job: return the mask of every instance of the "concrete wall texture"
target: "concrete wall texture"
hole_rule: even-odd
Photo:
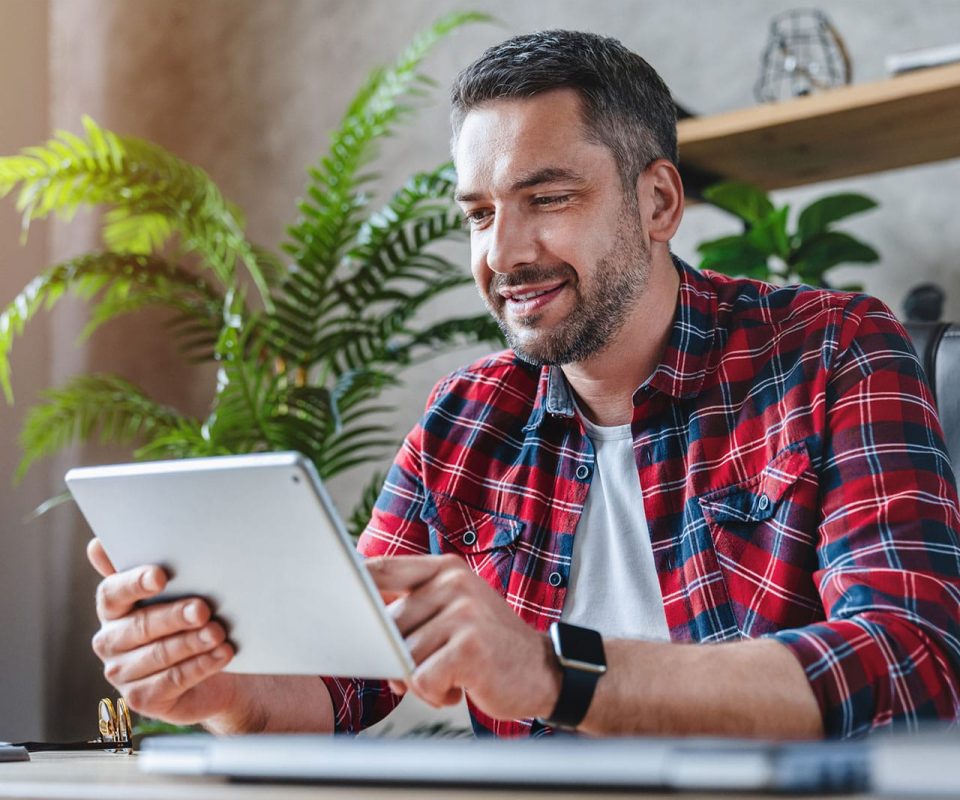
[[[247,213],[251,238],[277,248],[304,184],[304,169],[318,158],[350,97],[372,66],[389,61],[414,34],[444,12],[470,3],[429,0],[147,0],[0,0],[0,152],[6,155],[60,127],[78,132],[83,112],[115,131],[152,139],[206,169]],[[127,457],[125,451],[83,447],[37,468],[24,486],[11,488],[16,430],[39,389],[82,371],[110,369],[139,383],[163,400],[202,413],[213,388],[209,371],[183,368],[155,316],[118,322],[79,348],[75,343],[86,309],[73,302],[35,324],[14,351],[18,405],[0,408],[0,542],[0,617],[4,644],[0,649],[0,739],[39,735],[87,735],[93,703],[104,686],[88,642],[96,627],[91,596],[96,579],[82,556],[88,532],[70,508],[59,509],[28,528],[21,515],[59,488],[63,469],[74,463]],[[797,4],[795,0],[614,0],[527,2],[488,0],[482,6],[500,21],[461,31],[432,53],[424,70],[444,86],[384,150],[379,165],[385,190],[397,186],[411,172],[436,165],[447,157],[446,83],[488,45],[517,33],[546,28],[576,28],[616,36],[655,65],[683,105],[702,115],[750,106],[770,17]],[[774,199],[800,206],[823,194],[843,190],[862,191],[878,199],[881,208],[848,226],[881,252],[881,263],[869,269],[845,268],[834,274],[838,282],[857,281],[899,311],[904,293],[919,281],[934,280],[948,292],[946,316],[960,319],[960,228],[953,220],[960,178],[960,160],[778,193]],[[817,6],[826,11],[847,42],[857,83],[884,78],[884,55],[954,42],[960,26],[960,3],[955,0],[825,0]],[[41,227],[28,250],[18,248],[13,203],[0,204],[0,303],[6,304],[42,265],[97,246],[93,217]],[[411,372],[404,388],[390,395],[398,438],[415,421],[429,388],[443,373],[478,354],[477,350],[439,358]],[[730,218],[708,208],[690,208],[673,246],[680,256],[695,262],[697,242],[736,230]],[[349,509],[360,474],[333,481],[330,489],[343,510]],[[482,307],[469,289],[454,300],[466,314]],[[468,264],[465,247],[456,256]]]

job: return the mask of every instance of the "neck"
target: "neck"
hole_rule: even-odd
[[[668,251],[662,250],[652,259],[648,284],[618,333],[602,351],[584,361],[562,366],[562,370],[576,395],[581,408],[590,420],[598,425],[611,426],[627,424],[632,421],[634,391],[655,371],[660,362],[671,332],[679,286],[679,278]]]

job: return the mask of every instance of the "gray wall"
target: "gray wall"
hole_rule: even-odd
[[[247,210],[251,237],[275,247],[292,218],[305,167],[317,158],[346,103],[370,67],[393,57],[415,32],[446,10],[470,4],[419,0],[388,3],[377,0],[49,0],[0,0],[0,98],[4,101],[0,132],[0,152],[7,153],[56,126],[78,131],[81,113],[89,113],[105,126],[154,140],[208,169],[230,198]],[[199,412],[210,394],[210,374],[180,368],[155,318],[115,324],[80,349],[73,344],[85,310],[71,303],[20,341],[15,365],[19,404],[14,409],[0,408],[2,541],[0,564],[3,645],[0,651],[0,738],[32,734],[40,722],[32,710],[44,697],[48,706],[48,735],[83,735],[102,683],[87,642],[94,629],[91,595],[95,579],[81,556],[87,533],[70,510],[60,509],[29,529],[20,524],[21,513],[58,488],[58,476],[69,463],[124,456],[123,451],[80,450],[38,469],[23,488],[9,488],[20,415],[39,387],[86,369],[117,369],[166,400]],[[575,1],[525,2],[489,0],[481,5],[500,19],[501,25],[473,27],[440,46],[425,69],[443,84],[486,46],[514,33],[549,27],[580,28],[617,36],[657,66],[681,103],[702,114],[749,106],[770,17],[796,0]],[[777,199],[800,205],[823,193],[851,188],[874,195],[882,207],[851,227],[882,253],[882,263],[870,269],[847,269],[836,275],[839,281],[859,280],[898,311],[906,289],[923,280],[938,280],[949,292],[947,315],[960,319],[960,227],[952,223],[960,176],[960,161],[777,194]],[[949,43],[960,29],[960,2],[944,0],[829,0],[820,3],[847,40],[858,82],[882,78],[884,54]],[[69,226],[57,224],[26,251],[16,248],[12,203],[0,204],[0,303],[7,303],[46,257],[59,260],[95,245],[92,221],[85,216]],[[386,149],[381,163],[384,187],[394,187],[413,170],[432,166],[446,157],[447,125],[443,91]],[[405,389],[392,394],[398,437],[416,419],[427,391],[440,374],[473,356],[475,352],[438,359],[410,373]],[[674,243],[678,255],[694,261],[696,242],[734,229],[729,219],[707,208],[691,208]],[[334,481],[331,488],[342,508],[350,508],[358,474]],[[464,312],[481,308],[472,291],[466,291],[455,301]]]

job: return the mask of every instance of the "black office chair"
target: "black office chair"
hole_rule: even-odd
[[[949,454],[956,473],[960,473],[960,325],[941,322],[906,322],[905,325],[926,373],[927,381],[934,395],[944,433]]]

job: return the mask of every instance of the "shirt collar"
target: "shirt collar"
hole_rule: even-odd
[[[689,398],[698,395],[708,369],[712,352],[717,308],[717,293],[710,279],[674,255],[673,260],[680,279],[676,310],[669,340],[657,369],[634,393],[634,404],[639,403],[641,390],[647,387],[678,399]],[[560,368],[556,366],[542,367],[533,409],[524,430],[537,429],[547,414],[560,417],[574,417],[575,407],[569,386]]]

